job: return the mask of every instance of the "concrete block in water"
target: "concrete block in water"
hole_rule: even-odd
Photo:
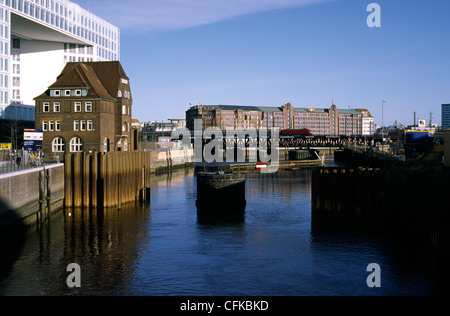
[[[215,219],[227,220],[228,219],[242,219],[245,212],[246,201],[245,198],[245,174],[235,174],[219,172],[213,173],[199,172],[197,175],[197,202],[196,200],[198,218],[202,220]]]

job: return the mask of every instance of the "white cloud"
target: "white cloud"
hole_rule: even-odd
[[[334,0],[150,0],[133,0],[129,1],[117,0],[100,0],[96,1],[84,0],[78,0],[78,4],[115,25],[128,32],[142,32],[181,29],[214,23],[243,15],[267,11],[271,10],[297,7],[332,1]]]

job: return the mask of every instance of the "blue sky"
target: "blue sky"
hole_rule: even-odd
[[[133,117],[143,121],[165,121],[170,118],[184,118],[190,103],[268,106],[280,106],[290,101],[294,107],[329,107],[333,101],[340,108],[368,108],[374,116],[376,123],[381,123],[382,99],[387,101],[384,105],[384,125],[395,123],[412,124],[415,110],[418,118],[428,119],[433,111],[433,123],[441,123],[441,103],[450,103],[450,1],[446,0],[278,0],[98,0],[77,0],[80,5],[121,28],[121,62],[132,84],[133,104]],[[366,10],[368,3],[377,2],[381,8],[381,28],[369,28],[365,22],[369,14]]]

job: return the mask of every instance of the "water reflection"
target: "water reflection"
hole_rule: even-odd
[[[52,217],[51,222],[13,238],[0,240],[0,295],[412,295],[445,293],[428,259],[417,250],[414,254],[392,240],[371,236],[336,234],[311,231],[310,171],[290,171],[264,175],[248,174],[246,181],[246,206],[243,221],[231,223],[224,222],[206,223],[198,222],[196,206],[196,181],[193,170],[152,177],[151,205],[129,205],[120,209],[95,210],[89,209],[67,209]],[[366,286],[366,267],[373,261],[382,266],[382,288],[372,290]],[[66,284],[67,273],[66,268],[69,263],[78,263],[81,268],[81,288],[68,288]]]

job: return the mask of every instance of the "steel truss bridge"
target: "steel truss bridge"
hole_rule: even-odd
[[[224,147],[237,146],[251,147],[257,145],[265,145],[269,146],[278,140],[280,147],[344,147],[350,145],[372,145],[382,141],[381,135],[344,135],[340,136],[324,135],[307,135],[285,136],[279,136],[275,138],[276,134],[272,136],[273,133],[269,130],[263,130],[260,134],[260,130],[240,131],[227,132],[218,130],[215,134],[211,132],[204,133],[203,131],[193,132],[177,132],[174,134],[166,132],[164,136],[169,136],[178,135],[178,138],[174,136],[171,140],[180,140],[184,137],[188,137],[193,145],[201,140],[202,145],[208,144],[217,137],[223,141]]]

